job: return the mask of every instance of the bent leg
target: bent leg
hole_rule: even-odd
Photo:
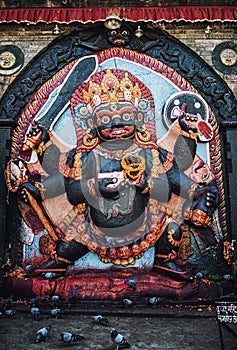
[[[188,280],[192,281],[193,277],[187,274],[188,273],[175,263],[175,260],[177,256],[178,250],[182,240],[182,231],[180,227],[174,222],[170,222],[165,229],[162,236],[157,242],[155,246],[155,258],[153,270],[161,272],[168,276],[178,280]]]

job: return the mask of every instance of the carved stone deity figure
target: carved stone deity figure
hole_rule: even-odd
[[[158,144],[155,131],[155,112],[153,96],[147,86],[131,73],[122,69],[105,69],[91,75],[89,79],[81,84],[72,95],[70,101],[70,108],[77,137],[77,147],[61,155],[50,142],[50,136],[39,123],[33,125],[24,143],[24,151],[31,149],[39,150],[39,145],[47,145],[41,153],[45,157],[41,165],[47,168],[48,176],[39,181],[34,176],[21,184],[19,194],[22,201],[32,205],[32,198],[36,200],[44,220],[49,221],[42,205],[43,201],[66,191],[67,200],[73,208],[74,217],[58,227],[53,226],[50,237],[52,244],[48,252],[49,243],[44,235],[40,241],[41,251],[50,255],[47,261],[35,269],[41,271],[65,269],[88,252],[93,252],[105,263],[112,263],[116,266],[131,266],[150,248],[154,247],[155,255],[153,269],[178,279],[191,280],[191,276],[176,263],[177,254],[182,241],[182,233],[181,224],[184,218],[170,209],[168,203],[172,195],[183,198],[187,204],[185,208],[185,218],[191,225],[208,227],[212,219],[212,215],[219,203],[218,189],[214,179],[209,183],[202,181],[196,182],[184,172],[192,165],[196,152],[197,139],[204,135],[207,139],[212,133],[209,125],[198,115],[187,113],[185,104],[181,105],[174,127],[177,134],[173,152]],[[54,167],[59,164],[59,172],[55,175]],[[50,156],[51,149],[54,157]]]

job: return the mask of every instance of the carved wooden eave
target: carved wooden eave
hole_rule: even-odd
[[[118,16],[121,20],[138,21],[145,21],[160,22],[164,21],[169,22],[180,22],[178,21],[195,22],[209,21],[213,22],[217,21],[224,22],[235,22],[237,18],[237,6],[160,6],[152,7],[115,7],[110,8],[106,7],[88,8],[16,8],[0,9],[0,23],[9,23],[13,22],[18,23],[22,23],[35,24],[40,22],[49,23],[55,22],[69,24],[69,23],[78,22],[84,23],[102,21],[111,16]]]

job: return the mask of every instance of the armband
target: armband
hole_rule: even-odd
[[[196,190],[199,186],[198,184],[194,183],[193,183],[188,191],[188,196],[191,201],[193,197]]]

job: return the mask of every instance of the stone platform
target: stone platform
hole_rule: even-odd
[[[61,299],[76,298],[80,300],[120,300],[124,298],[136,299],[141,297],[158,296],[164,297],[168,300],[188,300],[192,302],[196,300],[204,299],[209,300],[216,300],[225,295],[229,295],[234,294],[234,280],[227,281],[223,280],[219,281],[213,281],[205,280],[189,282],[183,281],[177,281],[161,274],[152,272],[146,273],[127,269],[122,271],[91,271],[70,275],[66,275],[56,279],[45,279],[41,277],[36,277],[26,278],[23,276],[13,276],[5,278],[3,282],[1,296],[13,295],[17,297],[28,298],[36,297],[41,298],[46,298],[55,295],[59,295]]]

